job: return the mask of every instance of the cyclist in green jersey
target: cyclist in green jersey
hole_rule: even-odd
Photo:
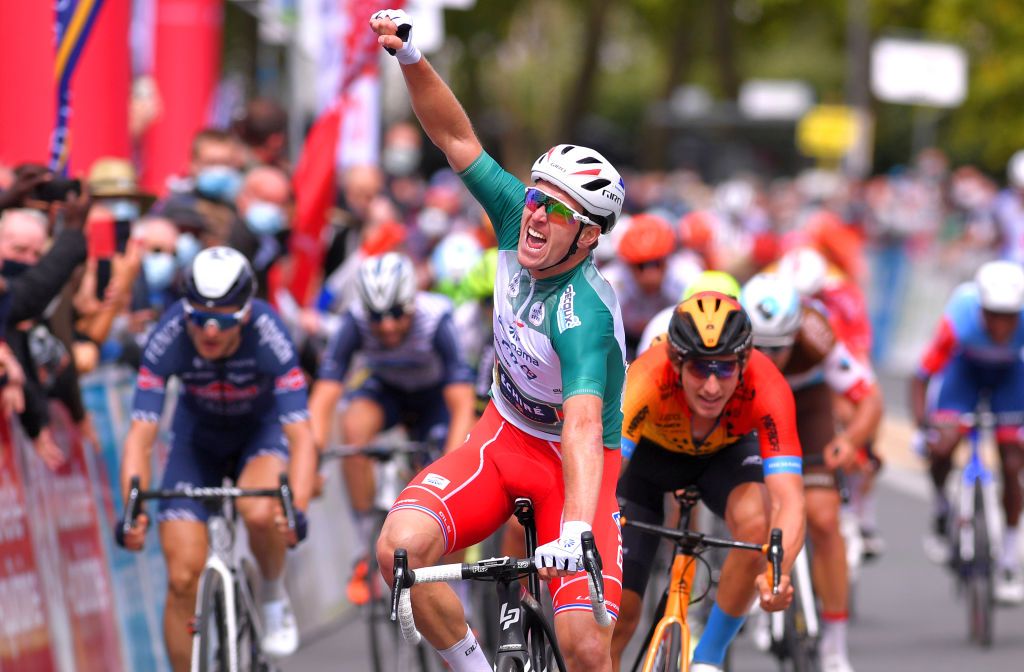
[[[494,302],[495,365],[490,404],[464,445],[429,466],[399,495],[376,546],[383,575],[389,578],[395,548],[406,548],[411,568],[435,563],[442,555],[482,540],[509,518],[515,497],[528,496],[534,501],[540,546],[535,556],[542,578],[549,581],[555,609],[555,630],[570,670],[609,671],[611,628],[598,626],[591,614],[585,574],[580,574],[580,534],[592,530],[603,559],[607,611],[615,616],[621,591],[621,544],[614,490],[618,472],[625,346],[621,314],[610,285],[596,270],[591,253],[602,233],[610,232],[621,212],[625,191],[620,174],[595,150],[574,145],[558,145],[535,161],[530,188],[500,167],[482,147],[456,97],[411,43],[412,20],[402,11],[386,9],[370,18],[380,44],[399,60],[415,113],[424,129],[490,216],[500,243]],[[427,584],[413,589],[413,608],[419,629],[455,672],[483,672],[491,669],[466,622],[463,610],[451,589],[442,584]]]

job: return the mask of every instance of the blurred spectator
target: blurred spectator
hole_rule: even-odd
[[[371,203],[375,200],[383,197],[384,175],[378,167],[371,165],[349,167],[341,176],[340,187],[342,206],[339,218],[333,222],[324,263],[324,277],[329,276],[347,260],[362,243],[363,229],[369,215]]]
[[[670,224],[661,217],[651,214],[640,214],[629,219],[624,232],[618,242],[618,259],[605,267],[602,272],[614,289],[621,309],[627,349],[627,358],[632,359],[646,324],[662,309],[681,300],[686,285],[701,273],[702,268],[693,256],[677,255],[677,238]]]
[[[287,142],[288,120],[287,112],[277,101],[267,98],[255,98],[248,102],[242,115],[234,125],[234,130],[243,144],[247,154],[245,162],[249,167],[261,165],[275,167],[286,171],[290,169],[287,159]]]
[[[205,224],[206,245],[227,245],[238,218],[234,205],[243,182],[244,152],[235,138],[226,132],[215,129],[206,129],[198,132],[193,140],[189,177],[172,182],[172,193],[161,207],[161,212],[181,207],[182,200],[197,211]]]
[[[1007,167],[1008,187],[998,195],[993,207],[993,211],[1002,258],[1024,264],[1024,150],[1020,150],[1011,157]]]
[[[246,175],[241,189],[236,200],[236,209],[241,219],[236,221],[229,235],[229,245],[243,253],[252,265],[259,283],[257,294],[260,298],[266,298],[268,272],[272,264],[284,254],[291,214],[292,195],[290,182],[286,173],[278,168],[267,166],[259,166],[249,171]]]

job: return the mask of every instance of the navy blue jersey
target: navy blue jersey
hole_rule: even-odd
[[[280,319],[269,305],[253,299],[250,318],[241,328],[241,343],[233,354],[223,359],[211,361],[200,357],[186,329],[186,318],[183,300],[175,303],[164,313],[149,339],[143,354],[134,397],[132,419],[158,423],[163,409],[168,378],[175,376],[181,381],[182,389],[178,401],[178,409],[189,413],[199,425],[244,427],[244,423],[258,423],[274,417],[283,425],[308,419],[306,381],[299,366],[295,348]]]
[[[351,309],[342,315],[340,328],[329,343],[318,373],[318,378],[342,382],[348,372],[352,359],[357,352],[361,354],[370,373],[385,383],[402,391],[411,392],[454,383],[473,383],[474,377],[472,369],[465,361],[455,331],[452,318],[452,304],[446,297],[421,291],[416,297],[411,327],[403,342],[394,348],[387,348],[374,336],[370,321],[361,302],[354,302]]]

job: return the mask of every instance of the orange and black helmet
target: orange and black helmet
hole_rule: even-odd
[[[668,336],[670,345],[681,358],[737,355],[743,358],[752,348],[752,326],[749,318],[737,300],[719,292],[706,291],[697,293],[682,302],[676,308],[669,323]]]

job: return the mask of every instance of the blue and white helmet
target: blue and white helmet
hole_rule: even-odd
[[[372,313],[385,313],[398,306],[408,309],[413,304],[416,294],[416,283],[415,270],[411,261],[406,255],[395,252],[390,252],[382,255],[370,257],[364,260],[359,269],[357,284],[359,295],[365,308]]]
[[[621,176],[608,160],[595,150],[576,145],[562,144],[552,148],[540,156],[534,163],[531,170],[531,181],[543,180],[560,188],[575,199],[583,208],[588,216],[600,227],[603,234],[609,233],[614,227],[621,213],[625,194],[625,185]]]
[[[800,295],[793,283],[784,277],[775,274],[761,273],[752,277],[743,287],[740,296],[740,303],[749,316],[753,327],[753,341],[755,347],[785,347],[794,343],[802,321],[802,308]]]
[[[196,255],[185,276],[185,296],[191,303],[207,307],[246,306],[256,293],[257,282],[253,271],[246,257],[240,251],[224,246],[215,246],[201,251]]]

